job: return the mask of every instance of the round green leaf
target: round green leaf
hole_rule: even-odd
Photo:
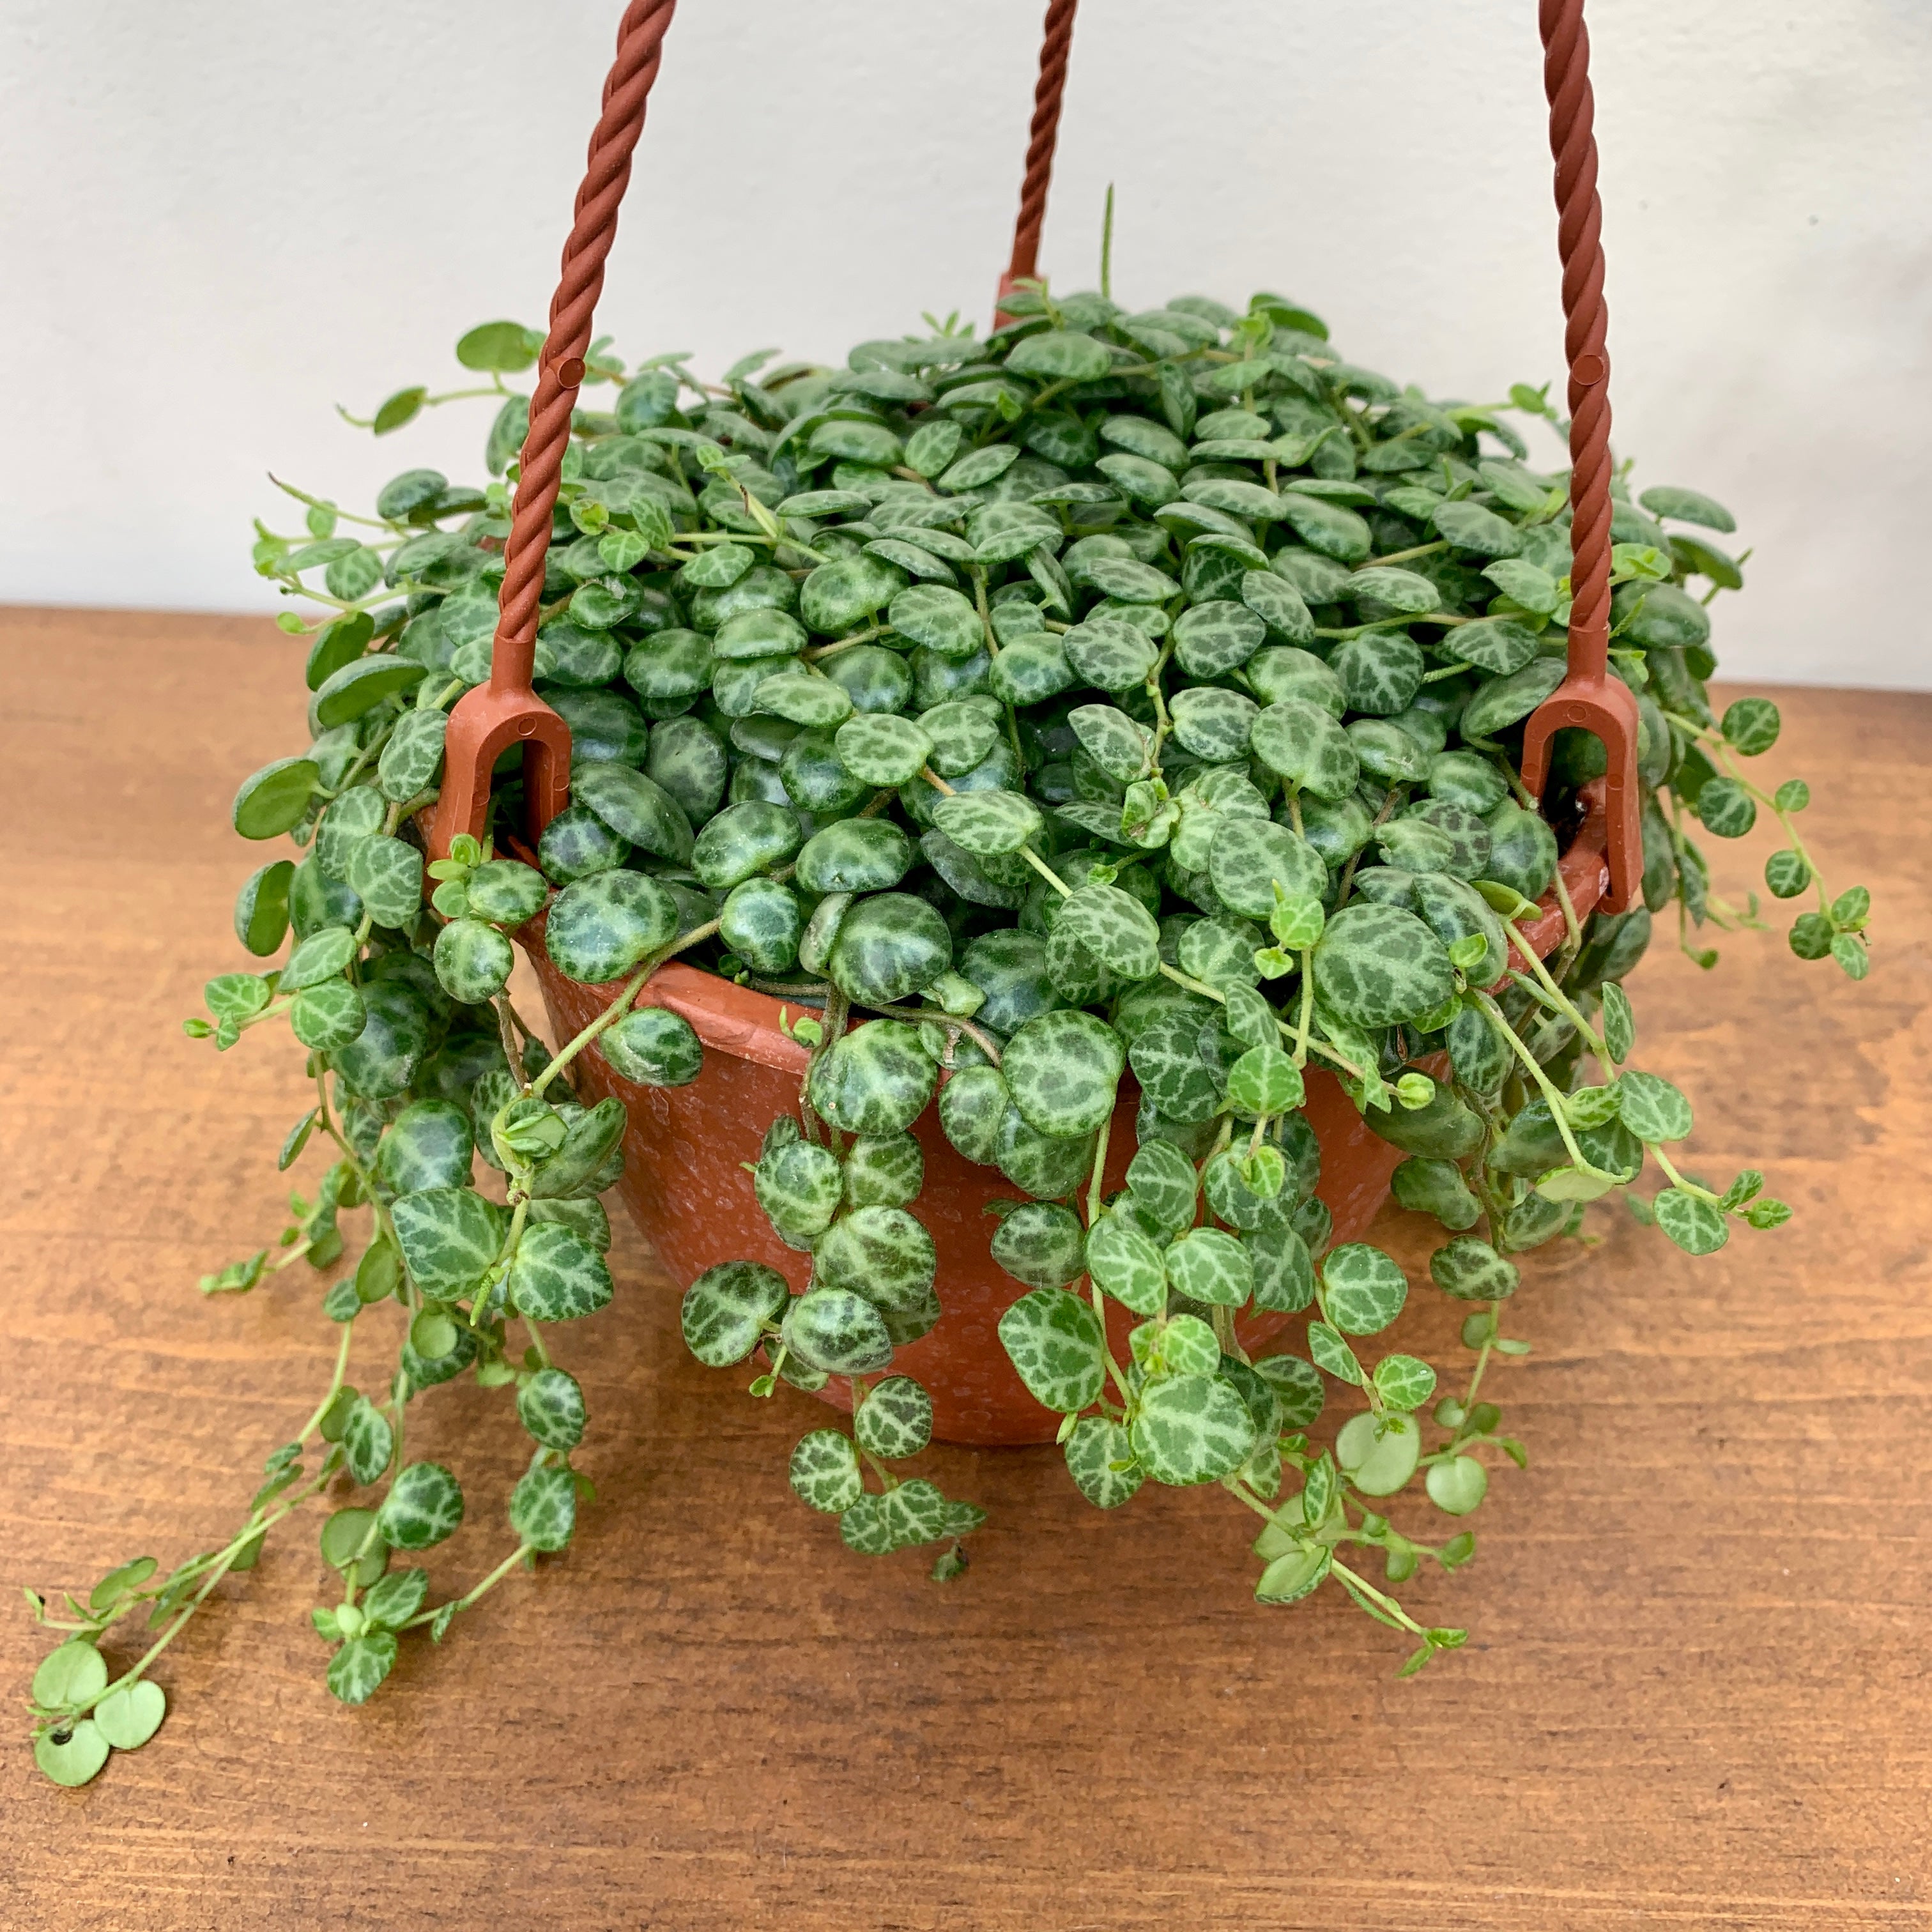
[[[1742,784],[1726,777],[1708,778],[1698,792],[1694,808],[1702,824],[1715,836],[1730,838],[1744,836],[1755,825],[1756,805]]]
[[[534,1320],[550,1322],[591,1314],[608,1304],[614,1292],[611,1277],[603,1258],[578,1234],[559,1223],[541,1222],[525,1227],[510,1266],[507,1285],[511,1302],[518,1312]]]
[[[1122,980],[1136,981],[1148,979],[1158,971],[1160,928],[1142,901],[1117,886],[1097,884],[1082,886],[1060,904],[1054,930],[1076,940],[1105,971]]]
[[[1442,1006],[1455,989],[1454,972],[1445,946],[1421,919],[1397,907],[1352,902],[1330,920],[1312,955],[1318,996],[1342,1018],[1358,1026],[1379,1028],[1413,1020]]]
[[[1350,639],[1338,647],[1329,660],[1330,666],[1340,680],[1349,710],[1377,716],[1393,716],[1408,707],[1420,688],[1426,664],[1420,648],[1403,634],[1376,632]]]
[[[1264,617],[1242,602],[1213,599],[1193,604],[1176,620],[1173,630],[1175,656],[1183,668],[1194,677],[1205,680],[1220,677],[1246,663],[1266,639],[1268,626]]]
[[[1135,1202],[1162,1228],[1175,1232],[1191,1224],[1195,1217],[1198,1181],[1193,1165],[1170,1142],[1150,1139],[1139,1144],[1126,1171],[1126,1180]]]
[[[700,1274],[684,1294],[681,1308],[681,1330],[693,1356],[707,1366],[726,1367],[745,1360],[759,1343],[766,1322],[776,1321],[790,1298],[785,1277],[763,1264],[740,1261],[717,1264]]]
[[[1097,1220],[1087,1236],[1085,1257],[1088,1272],[1105,1292],[1138,1314],[1150,1316],[1164,1312],[1166,1302],[1166,1279],[1162,1250],[1127,1218],[1118,1213],[1108,1213]]]
[[[310,700],[310,716],[318,730],[326,730],[355,720],[378,705],[412,688],[426,674],[424,665],[396,655],[381,654],[358,658],[331,675]]]
[[[424,1294],[439,1300],[452,1299],[470,1290],[498,1258],[507,1221],[502,1209],[466,1186],[429,1189],[402,1196],[391,1206],[391,1222],[411,1279]]]
[[[1291,1430],[1306,1428],[1318,1418],[1326,1402],[1326,1391],[1318,1372],[1310,1362],[1295,1356],[1283,1354],[1258,1358],[1252,1366],[1275,1391],[1281,1426]]]
[[[980,856],[997,856],[1014,852],[1040,832],[1043,821],[1038,808],[1020,794],[1001,790],[980,790],[940,799],[932,814],[937,826],[963,850]]]
[[[494,998],[508,982],[515,962],[512,942],[494,926],[466,917],[451,920],[438,932],[432,956],[437,980],[450,998],[464,1004],[478,1004]]]
[[[1168,1280],[1176,1292],[1192,1300],[1209,1305],[1240,1308],[1253,1296],[1256,1274],[1250,1254],[1234,1236],[1214,1228],[1198,1228],[1181,1235],[1167,1250],[1165,1258]]]
[[[828,1428],[812,1431],[802,1438],[791,1454],[788,1478],[794,1492],[810,1508],[828,1514],[840,1514],[851,1508],[864,1492],[860,1463],[852,1440],[839,1430]]]
[[[474,1141],[470,1117],[464,1107],[449,1101],[430,1100],[414,1102],[398,1114],[382,1136],[376,1150],[376,1172],[382,1184],[398,1196],[434,1188],[454,1188],[465,1186],[471,1177]]]
[[[844,1204],[850,1207],[904,1206],[917,1198],[924,1183],[925,1156],[919,1142],[908,1132],[878,1136],[860,1136],[848,1152],[843,1178]]]
[[[550,1552],[566,1547],[575,1528],[577,1478],[568,1467],[549,1466],[531,1469],[519,1481],[512,1492],[508,1512],[511,1527],[523,1543],[537,1550]]]
[[[849,1290],[887,1313],[906,1313],[921,1307],[932,1288],[936,1274],[936,1250],[931,1235],[916,1217],[898,1207],[874,1206],[857,1208],[838,1219],[819,1242],[814,1254],[815,1280],[826,1288]]]
[[[887,614],[891,627],[908,639],[951,660],[969,658],[982,646],[986,633],[974,604],[958,591],[938,584],[919,583],[900,591],[891,600]]]
[[[74,1639],[62,1644],[44,1658],[34,1673],[32,1686],[34,1702],[46,1708],[85,1708],[98,1697],[110,1681],[106,1662],[94,1645],[83,1639]]]
[[[518,1418],[528,1435],[544,1447],[568,1452],[580,1443],[586,1424],[586,1406],[580,1384],[567,1372],[552,1366],[538,1370],[519,1385],[517,1398]]]
[[[572,776],[572,800],[590,810],[610,830],[628,843],[673,863],[695,862],[691,826],[676,800],[662,785],[627,764],[607,759],[579,765]]]
[[[1169,701],[1175,740],[1186,751],[1214,764],[1240,759],[1249,748],[1252,730],[1260,710],[1253,701],[1240,693],[1212,686],[1196,686],[1176,692]]]
[[[1488,739],[1526,717],[1553,692],[1566,674],[1566,665],[1563,658],[1538,657],[1510,675],[1492,678],[1481,685],[1462,711],[1459,728],[1464,739]]]
[[[798,1138],[768,1148],[757,1165],[753,1180],[759,1203],[782,1239],[794,1247],[809,1250],[830,1225],[842,1198],[844,1178],[838,1157],[828,1149]]]
[[[238,893],[233,915],[236,937],[248,950],[259,957],[269,957],[279,950],[289,928],[289,892],[295,869],[292,861],[284,860],[272,862],[253,873]]]
[[[1401,1312],[1408,1292],[1408,1280],[1399,1265],[1382,1250],[1366,1244],[1351,1244],[1336,1247],[1325,1258],[1321,1268],[1328,1319],[1344,1334],[1364,1335],[1375,1334],[1389,1325]]]
[[[1265,920],[1275,910],[1280,894],[1288,898],[1320,898],[1328,888],[1327,868],[1312,848],[1290,829],[1267,819],[1229,817],[1214,833],[1208,855],[1208,868],[1216,893],[1229,909],[1250,917]]]
[[[1027,336],[1015,346],[1006,360],[1006,367],[1010,372],[1029,374],[1054,381],[1094,381],[1110,374],[1113,360],[1106,345],[1088,334],[1061,329],[1053,329]]]
[[[1651,1204],[1658,1226],[1675,1244],[1688,1253],[1699,1256],[1714,1252],[1727,1243],[1729,1222],[1709,1203],[1674,1186],[1660,1191]]]
[[[1343,1474],[1360,1494],[1378,1497],[1396,1493],[1411,1480],[1419,1461],[1421,1443],[1420,1426],[1414,1417],[1398,1412],[1364,1412],[1352,1417],[1336,1434],[1335,1459]]]
[[[1376,1390],[1389,1406],[1411,1413],[1420,1408],[1434,1392],[1437,1379],[1432,1367],[1414,1357],[1402,1353],[1384,1357],[1376,1366],[1372,1378]]]
[[[934,1410],[930,1396],[920,1383],[905,1376],[890,1376],[875,1384],[868,1393],[854,1418],[854,1433],[860,1445],[883,1460],[898,1460],[920,1453],[931,1441]]]
[[[1693,523],[1724,532],[1734,532],[1737,524],[1730,512],[1711,497],[1695,490],[1673,486],[1654,485],[1642,492],[1638,501],[1654,516]]]
[[[57,1725],[39,1734],[34,1740],[34,1754],[37,1766],[54,1784],[74,1788],[91,1781],[104,1766],[110,1754],[110,1744],[92,1718],[83,1718],[68,1728]]]
[[[1300,1072],[1289,1055],[1271,1045],[1251,1048],[1227,1071],[1227,1101],[1238,1112],[1252,1117],[1280,1114],[1302,1105],[1305,1085]]]
[[[94,1706],[92,1719],[102,1738],[114,1749],[128,1750],[138,1749],[153,1736],[166,1714],[166,1700],[160,1686],[142,1678],[110,1693]]]
[[[1189,1486],[1218,1480],[1240,1466],[1254,1447],[1256,1427],[1246,1406],[1232,1385],[1216,1375],[1179,1374],[1148,1385],[1130,1430],[1134,1454],[1148,1474],[1169,1486]]]
[[[367,1010],[361,991],[344,980],[332,979],[299,992],[290,1012],[291,1029],[298,1042],[316,1051],[332,1052],[353,1044],[362,1034],[367,1022]]]
[[[787,886],[773,880],[754,877],[732,889],[718,914],[721,941],[754,971],[774,974],[789,970],[796,963],[803,921],[799,898]]]
[[[1045,1407],[1063,1414],[1075,1414],[1096,1400],[1106,1382],[1105,1345],[1099,1320],[1089,1304],[1061,1287],[1040,1287],[1010,1306],[998,1324],[1002,1345],[1030,1394]]]
[[[410,1464],[398,1472],[376,1515],[382,1538],[392,1546],[413,1550],[428,1549],[446,1539],[460,1526],[464,1514],[463,1496],[456,1478],[443,1466],[428,1461]]]
[[[1282,778],[1324,799],[1339,801],[1354,791],[1360,775],[1359,754],[1346,733],[1325,709],[1304,698],[1283,697],[1268,705],[1255,719],[1250,734],[1250,750],[1263,764]]]
[[[1431,1501],[1446,1514],[1458,1516],[1468,1514],[1478,1507],[1486,1492],[1488,1474],[1483,1463],[1472,1456],[1457,1456],[1446,1462],[1432,1464],[1426,1474],[1426,1488]]]
[[[577,880],[563,888],[550,906],[544,932],[545,949],[552,962],[568,978],[584,984],[601,984],[622,977],[632,970],[650,953],[675,938],[678,927],[677,903],[657,880],[639,872],[614,870]]]
[[[833,638],[842,635],[887,606],[906,586],[905,574],[883,560],[861,554],[819,566],[807,578],[800,592],[800,613],[810,630]]]
[[[856,902],[842,921],[826,964],[830,976],[854,1004],[873,1006],[896,1005],[923,990],[952,964],[952,940],[944,921],[926,899],[892,892],[874,896]]]
[[[497,321],[478,326],[462,335],[456,346],[457,359],[465,367],[475,370],[514,373],[530,367],[543,340],[539,333],[513,322]]]
[[[928,708],[918,719],[918,726],[932,742],[928,760],[936,773],[949,778],[962,776],[984,763],[1000,738],[1003,718],[998,704],[988,698],[964,698],[950,700]]]
[[[1184,1009],[1166,1014],[1150,1024],[1135,1039],[1128,1056],[1148,1103],[1165,1119],[1180,1123],[1204,1122],[1220,1110],[1225,1083],[1217,1061],[1211,1065],[1202,1050],[1202,1022],[1192,1010]]]
[[[1520,1277],[1516,1265],[1498,1253],[1489,1243],[1472,1237],[1462,1237],[1435,1251],[1430,1259],[1430,1274],[1439,1288],[1456,1298],[1471,1300],[1503,1299],[1514,1293]]]
[[[835,742],[838,759],[849,772],[870,785],[896,787],[909,783],[934,752],[934,742],[921,726],[905,718],[889,713],[860,713],[839,726]]]
[[[1456,655],[1486,674],[1506,678],[1524,670],[1538,655],[1538,635],[1529,626],[1513,619],[1490,618],[1462,626],[1454,633],[1453,650]]]
[[[682,1087],[696,1080],[703,1067],[703,1047],[694,1029],[682,1016],[658,1007],[641,1007],[627,1014],[597,1038],[598,1050],[622,1078],[642,1085]]]
[[[475,868],[464,881],[470,916],[511,930],[522,926],[542,910],[548,896],[548,889],[541,874],[533,868],[513,860],[493,860]]]
[[[1328,1577],[1332,1565],[1333,1551],[1324,1545],[1296,1545],[1268,1562],[1255,1588],[1256,1600],[1271,1604],[1292,1603],[1307,1596]]]
[[[902,1022],[881,1019],[862,1024],[842,1037],[818,1059],[811,1076],[812,1105],[832,1125],[854,1134],[890,1135],[903,1132],[917,1119],[932,1097],[938,1071],[920,1044],[916,1029]]]
[[[1084,1235],[1078,1217],[1066,1208],[1048,1202],[1036,1201],[1016,1204],[1007,1212],[991,1238],[992,1258],[1010,1275],[1033,1288],[1059,1288],[1072,1281],[1083,1271]],[[966,1076],[958,1076],[948,1086],[949,1093]]]
[[[1658,1076],[1634,1070],[1624,1073],[1618,1081],[1618,1111],[1624,1124],[1642,1140],[1654,1144],[1679,1141],[1688,1136],[1694,1126],[1690,1102],[1672,1084]]]
[[[880,1312],[871,1302],[850,1290],[818,1288],[794,1301],[784,1316],[782,1330],[785,1346],[808,1366],[832,1373],[867,1374],[887,1366],[892,1353],[892,1340]]]
[[[252,774],[238,790],[231,812],[235,830],[244,837],[258,840],[275,837],[290,830],[302,819],[320,777],[318,766],[306,757],[279,759]]]
[[[1001,1070],[1014,1102],[1027,1123],[1040,1133],[1065,1138],[1090,1133],[1111,1116],[1126,1055],[1118,1035],[1096,1017],[1084,1012],[1060,1009],[1029,1021],[1016,1032],[1004,1052]]]
[[[1134,1457],[1133,1446],[1126,1430],[1118,1423],[1101,1416],[1082,1417],[1066,1442],[1064,1453],[1070,1473],[1087,1501],[1102,1509],[1118,1508],[1137,1493],[1144,1480],[1144,1473]]]
[[[1108,692],[1124,692],[1142,685],[1157,660],[1158,650],[1144,630],[1119,619],[1096,613],[1061,637],[1060,642],[1067,662],[1082,681]],[[1143,566],[1127,564],[1127,568],[1138,570]]]

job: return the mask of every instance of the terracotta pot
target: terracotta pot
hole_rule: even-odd
[[[615,1094],[626,1106],[626,1172],[619,1192],[673,1280],[681,1287],[710,1265],[736,1258],[766,1262],[802,1289],[811,1258],[780,1243],[758,1207],[748,1168],[772,1118],[796,1109],[807,1052],[778,1030],[782,1002],[672,961],[651,978],[637,1004],[668,1007],[689,1021],[706,1048],[700,1077],[682,1088],[642,1088],[620,1078],[593,1048],[574,1063],[578,1087],[593,1100]],[[1051,1442],[1060,1420],[1034,1402],[1011,1367],[996,1333],[1000,1316],[1024,1291],[990,1258],[988,1202],[1024,1198],[994,1169],[970,1163],[952,1148],[930,1106],[914,1130],[926,1154],[926,1182],[916,1210],[937,1245],[941,1319],[928,1336],[896,1352],[894,1365],[917,1377],[932,1395],[938,1439],[976,1446]],[[1381,1206],[1401,1153],[1369,1130],[1334,1077],[1312,1071],[1306,1110],[1322,1146],[1319,1195],[1332,1213],[1337,1242],[1360,1238]],[[529,947],[557,1039],[572,1037],[607,1006],[616,988],[573,983],[551,966],[533,929]],[[1565,884],[1580,917],[1596,905],[1608,884],[1600,808],[1593,810],[1562,863]],[[1105,1178],[1108,1190],[1120,1186],[1133,1150],[1139,1092],[1129,1074],[1112,1123]],[[1252,1351],[1293,1318],[1252,1312],[1237,1319],[1238,1336]],[[1541,953],[1555,950],[1564,927],[1552,894],[1530,936]],[[850,1385],[835,1376],[822,1399],[849,1410]],[[1122,1353],[1132,1316],[1115,1307],[1114,1342]]]

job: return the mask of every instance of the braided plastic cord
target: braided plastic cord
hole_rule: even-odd
[[[520,460],[488,684],[468,693],[451,714],[444,779],[430,840],[433,851],[442,856],[459,832],[481,836],[487,814],[490,773],[497,758],[514,742],[525,745],[525,790],[531,838],[567,804],[570,740],[568,727],[532,690],[536,627],[560,472],[607,260],[675,0],[632,0],[620,26],[615,60],[607,80],[551,313]]]
[[[1572,669],[1602,671],[1606,668],[1610,589],[1611,500],[1610,410],[1608,396],[1607,316],[1592,92],[1588,77],[1588,39],[1580,0],[1544,0],[1540,10],[1546,43],[1546,86],[1550,101],[1569,377],[1573,556]]]
[[[1038,248],[1052,174],[1077,0],[1049,0],[1046,16],[1034,106],[1011,259],[999,286],[1001,301],[1019,281],[1036,275]]]
[[[1607,854],[1611,883],[1604,909],[1621,912],[1634,903],[1640,886],[1642,863],[1637,758],[1638,711],[1634,692],[1607,673],[1612,508],[1606,314],[1593,98],[1588,74],[1588,42],[1582,0],[1540,0],[1558,224],[1570,418],[1573,604],[1569,626],[1568,676],[1526,726],[1522,772],[1528,790],[1540,796],[1547,772],[1551,741],[1558,729],[1578,727],[1600,737],[1606,751]]]

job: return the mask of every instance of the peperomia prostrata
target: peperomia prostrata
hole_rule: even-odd
[[[235,930],[262,968],[215,977],[187,1032],[225,1051],[259,1024],[286,1019],[316,1088],[277,1158],[328,1152],[278,1244],[202,1279],[206,1293],[245,1292],[302,1264],[342,1334],[334,1376],[225,1543],[164,1575],[144,1556],[37,1616],[66,1635],[34,1678],[38,1761],[70,1784],[152,1736],[165,1706],[147,1671],[218,1583],[313,1499],[340,1598],[313,1612],[336,1696],[363,1702],[413,1629],[436,1639],[500,1580],[571,1540],[586,1407],[549,1334],[612,1298],[603,1192],[621,1171],[622,1108],[577,1102],[571,1068],[593,1051],[629,1081],[687,1083],[703,1059],[688,1024],[637,998],[672,955],[787,998],[812,1058],[796,1113],[772,1123],[755,1168],[758,1198],[781,1240],[813,1257],[808,1292],[748,1259],[706,1270],[684,1299],[688,1343],[762,1397],[850,1377],[854,1416],[806,1430],[790,1456],[790,1486],[862,1553],[936,1545],[935,1578],[957,1575],[980,1511],[903,1468],[931,1438],[932,1401],[893,1355],[939,1318],[914,1122],[934,1099],[951,1142],[1021,1191],[989,1240],[1016,1288],[1000,1337],[1089,1502],[1118,1508],[1148,1480],[1203,1488],[1259,1518],[1258,1598],[1290,1603],[1330,1582],[1408,1639],[1407,1673],[1465,1634],[1419,1622],[1385,1586],[1466,1562],[1496,1456],[1522,1462],[1489,1377],[1530,1345],[1504,1330],[1517,1262],[1612,1192],[1694,1255],[1789,1217],[1753,1170],[1718,1189],[1679,1166],[1692,1110],[1674,1085],[1638,1068],[1626,977],[1668,908],[1695,958],[1702,928],[1763,923],[1715,898],[1690,825],[1731,838],[1770,812],[1788,836],[1765,871],[1774,898],[1807,900],[1791,949],[1864,977],[1868,895],[1828,890],[1796,830],[1808,790],[1750,777],[1780,727],[1768,700],[1710,708],[1710,602],[1743,581],[1722,506],[1688,489],[1616,488],[1613,662],[1642,712],[1644,906],[1578,918],[1556,867],[1601,748],[1567,734],[1540,814],[1517,773],[1521,724],[1562,674],[1569,554],[1564,477],[1534,469],[1511,416],[1554,420],[1540,390],[1484,406],[1437,404],[1341,358],[1316,316],[1268,294],[1238,312],[1196,297],[1142,312],[1037,286],[1008,299],[1014,321],[983,339],[953,321],[859,345],[839,369],[752,356],[706,384],[676,356],[628,370],[600,342],[586,374],[615,396],[576,418],[545,582],[538,686],[573,730],[572,802],[526,864],[494,848],[521,820],[517,772],[499,776],[494,835],[426,866],[416,818],[436,798],[448,709],[487,672],[524,400],[508,386],[541,338],[500,322],[462,338],[472,388],[401,390],[367,421],[380,435],[463,394],[496,400],[480,487],[407,470],[361,517],[298,490],[304,530],[257,530],[255,566],[300,606],[279,622],[306,644],[309,743],[242,784],[236,829],[293,845],[243,885]],[[1411,1284],[1375,1245],[1332,1243],[1304,1099],[1312,1070],[1331,1072],[1402,1160],[1394,1198],[1443,1226],[1431,1278],[1468,1307],[1457,1386],[1414,1355],[1364,1348],[1396,1318]],[[416,1564],[463,1519],[456,1473],[407,1454],[408,1404],[460,1374],[503,1391],[532,1447],[495,1568],[439,1600]],[[543,910],[550,962],[616,999],[553,1057],[508,998],[512,934]],[[1130,1067],[1142,1096],[1125,1189],[1102,1181],[1120,1080]],[[1306,1316],[1299,1344],[1249,1360],[1234,1327],[1244,1306]],[[1553,887],[1567,918],[1555,955],[1511,966],[1508,940]],[[159,1634],[117,1675],[98,1640],[137,1615]],[[392,1359],[352,1384],[351,1350],[380,1308]],[[1390,1514],[1417,1482],[1447,1535]],[[1124,1359],[1106,1342],[1110,1301],[1137,1318]]]

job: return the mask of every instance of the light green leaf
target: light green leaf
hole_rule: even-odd
[[[1044,1287],[1034,1289],[1012,1305],[1000,1318],[998,1331],[1006,1353],[1030,1392],[1046,1408],[1064,1414],[1075,1414],[1096,1400],[1106,1380],[1105,1345],[1098,1319],[1088,1304],[1062,1288]]]

